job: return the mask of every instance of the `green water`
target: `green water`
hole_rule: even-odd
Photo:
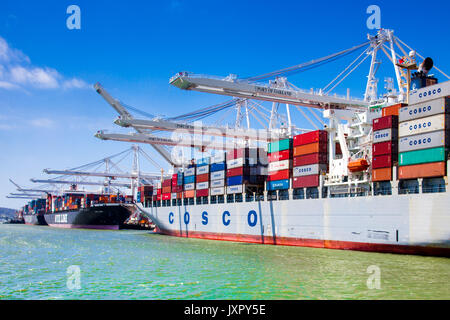
[[[46,227],[18,225],[0,225],[0,299],[450,299],[450,259],[431,257],[370,253],[351,251],[249,244],[170,237],[142,231],[114,231],[68,230]],[[80,267],[79,289],[68,288],[68,268],[73,265]],[[367,268],[372,265],[379,267],[379,288],[368,289],[367,280],[373,274],[367,273]]]

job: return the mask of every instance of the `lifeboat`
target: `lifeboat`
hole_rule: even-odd
[[[352,172],[357,172],[366,170],[369,166],[369,165],[366,159],[357,159],[357,160],[349,162],[348,167],[349,171]]]

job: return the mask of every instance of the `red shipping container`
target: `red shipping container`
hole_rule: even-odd
[[[290,149],[286,150],[285,150],[268,154],[268,161],[270,162],[274,162],[286,160],[291,159],[291,155],[292,153]]]
[[[162,190],[162,194],[166,193],[170,193],[171,191],[171,186],[167,186],[169,187],[163,187]]]
[[[162,183],[162,187],[167,187],[171,186],[172,182],[172,180],[170,179],[166,180],[165,179]]]
[[[160,194],[158,195],[157,196],[157,201],[161,201],[162,195]]]
[[[323,130],[318,130],[314,131],[295,136],[293,138],[293,146],[296,146],[318,142],[327,142],[327,135],[328,137],[327,131]]]
[[[153,197],[153,201],[157,201],[158,200],[158,196],[156,195],[154,196]]]
[[[293,180],[292,185],[294,189],[296,188],[315,187],[319,186],[319,175],[310,175],[306,176],[302,176],[293,178]]]
[[[268,175],[267,181],[273,181],[289,179],[290,177],[290,171],[289,169],[287,170],[283,170],[271,172]]]
[[[396,141],[385,141],[387,142],[382,142],[373,144],[372,147],[372,155],[375,156],[390,154],[396,154],[398,150]]]
[[[163,189],[159,188],[157,190],[157,195],[161,195],[162,194],[162,190]]]
[[[328,154],[324,153],[311,153],[313,154],[308,154],[296,157],[294,157],[293,162],[293,167],[304,166],[304,165],[315,164],[319,163],[320,164],[324,164],[328,163]]]
[[[171,196],[171,193],[166,193],[162,194],[162,200],[170,200]]]
[[[175,193],[182,192],[183,190],[183,186],[181,185],[176,185],[178,186],[173,186],[172,188],[172,192]]]
[[[208,182],[209,180],[209,173],[204,173],[206,174],[197,175],[196,178],[196,182],[199,183],[204,182]]]
[[[172,175],[172,180],[176,179],[174,180],[177,180],[178,176],[178,173],[177,175],[176,173]]]
[[[242,148],[238,149],[234,149],[229,151],[228,150],[226,156],[226,160],[231,160],[246,157],[250,156],[249,155],[249,149],[247,148]]]
[[[392,167],[392,155],[379,155],[381,156],[377,156],[373,157],[372,164],[372,168],[374,169],[383,168]]]
[[[196,190],[196,196],[199,197],[204,197],[208,196],[209,192],[209,189],[205,189],[201,190]]]
[[[227,177],[238,176],[246,176],[250,175],[250,168],[248,167],[237,167],[239,168],[228,169],[227,172]]]
[[[393,115],[389,115],[384,117],[373,119],[373,131],[381,130],[389,128],[397,128],[398,126],[398,116]]]

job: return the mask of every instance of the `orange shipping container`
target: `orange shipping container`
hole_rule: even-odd
[[[393,115],[399,116],[399,109],[402,107],[406,106],[408,104],[404,104],[400,103],[399,104],[391,105],[393,106],[386,107],[382,109],[382,117]]]
[[[387,168],[373,169],[372,174],[372,181],[388,181],[392,180],[392,168],[388,167],[390,168]]]
[[[317,143],[313,143],[294,147],[294,151],[293,156],[295,157],[307,154],[318,153],[326,153],[327,151],[327,144],[318,142]]]
[[[187,191],[184,191],[184,198],[194,198],[195,196],[195,190],[191,190]]]
[[[445,176],[446,172],[446,162],[433,162],[435,163],[430,163],[414,165],[404,166],[399,167],[398,172],[399,179],[413,179],[417,178],[436,177]]]
[[[171,193],[171,186],[166,186],[168,187],[164,187],[162,188],[162,192],[163,194],[167,193]]]

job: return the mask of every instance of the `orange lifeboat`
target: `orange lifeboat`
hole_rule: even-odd
[[[366,170],[369,166],[369,165],[366,159],[357,159],[357,160],[350,162],[349,161],[348,168],[350,172],[357,172]]]

